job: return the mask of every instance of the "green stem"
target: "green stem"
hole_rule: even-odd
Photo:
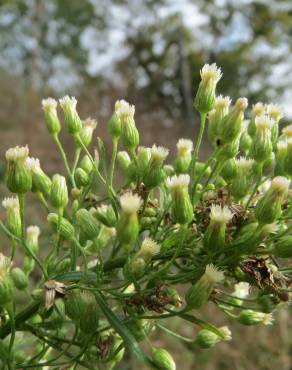
[[[24,195],[23,193],[19,193],[18,195],[19,203],[20,216],[21,222],[22,237],[23,241],[25,237],[25,230],[24,213]]]
[[[58,135],[54,135],[53,138],[59,150],[63,160],[64,164],[65,167],[68,175],[70,179],[71,183],[73,187],[76,187],[75,181],[73,176],[72,175],[68,162],[66,154],[60,141]]]
[[[261,182],[263,166],[263,164],[261,164],[259,170],[259,172],[258,177],[252,192],[247,202],[245,208],[246,206],[246,210],[247,209],[255,194]]]
[[[111,188],[113,185],[113,180],[115,165],[117,155],[118,143],[118,138],[113,138],[112,143],[113,143],[112,154],[110,166],[109,180],[109,184]]]
[[[79,147],[78,146],[75,152],[73,164],[72,169],[72,176],[74,179],[75,182],[74,174],[75,176],[75,173],[79,160],[81,152],[81,148]]]
[[[177,339],[181,340],[188,343],[192,343],[194,340],[180,335],[167,328],[160,324],[156,324],[157,327],[168,334],[169,334]]]
[[[15,318],[14,311],[13,302],[10,302],[6,307],[6,309],[8,313],[10,319],[11,327],[11,333],[9,345],[9,349],[10,357],[11,357],[12,352],[15,339],[16,330],[15,323]]]

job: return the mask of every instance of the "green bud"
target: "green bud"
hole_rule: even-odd
[[[73,240],[75,236],[75,231],[73,226],[66,218],[62,217],[61,216],[60,227],[60,234],[63,239],[68,240]],[[54,213],[50,213],[47,217],[47,221],[52,225],[55,231],[55,233],[58,229],[58,219],[59,219],[58,215]]]
[[[120,218],[117,225],[117,236],[120,242],[124,244],[131,244],[137,239],[139,231],[139,225],[138,220],[137,213],[142,204],[142,200],[138,195],[130,193],[126,193],[120,197],[120,202],[122,210]]]
[[[219,151],[217,156],[219,161],[220,160],[222,161],[227,160],[236,157],[237,154],[239,150],[239,139],[237,139],[233,141],[224,145],[223,146],[220,151]]]
[[[123,143],[125,147],[131,151],[137,147],[139,143],[139,133],[135,125],[134,116],[135,111],[135,107],[123,100],[121,100],[116,102],[115,107],[115,112],[117,116],[121,122],[121,138]]]
[[[215,94],[216,86],[222,75],[219,67],[218,69],[215,63],[211,65],[206,64],[200,71],[201,77],[201,81],[195,98],[194,105],[197,110],[201,113],[205,114],[209,112],[214,107],[216,96]]]
[[[77,222],[80,228],[80,230],[82,234],[86,239],[87,240],[91,240],[95,238],[99,233],[100,229],[100,226],[98,222],[94,217],[88,210],[84,209],[81,209],[76,212],[76,216]]]
[[[87,174],[90,174],[93,168],[93,166],[92,162],[88,156],[86,155],[85,154],[80,162],[79,167],[83,169]]]
[[[82,319],[81,312],[82,314],[81,304],[82,306],[81,298],[81,294],[80,290],[75,289],[68,292],[65,297],[65,311],[67,316],[79,326]]]
[[[283,258],[292,258],[292,236],[290,235],[288,235],[281,238],[276,242],[274,246],[273,253],[276,257]]]
[[[150,148],[142,147],[138,147],[137,160],[137,167],[138,175],[140,179],[144,179],[143,178],[148,168],[151,157],[151,150]]]
[[[101,225],[100,231],[97,237],[93,240],[93,244],[87,248],[85,249],[87,250],[92,254],[99,253],[110,241],[111,240],[115,238],[116,234],[116,229],[112,227],[107,227],[103,225]]]
[[[95,212],[93,213],[95,218],[102,223],[108,227],[112,227],[116,226],[117,220],[117,218],[113,208],[111,205],[101,205],[101,206],[97,208]]]
[[[121,121],[116,113],[113,113],[113,114],[110,119],[108,123],[108,127],[110,135],[113,137],[111,138],[119,138],[121,135],[122,128],[121,123]]]
[[[28,285],[28,278],[26,274],[20,268],[16,267],[11,270],[11,276],[15,286],[17,289],[22,290],[26,289]]]
[[[237,174],[237,166],[236,162],[234,158],[231,158],[226,161],[224,166],[221,172],[221,175],[225,181],[229,182],[235,178],[236,178]]]
[[[60,274],[65,272],[70,271],[71,262],[70,258],[66,258],[60,261],[51,261],[48,265],[47,270],[49,275],[51,275]]]
[[[26,162],[28,166],[30,169],[32,176],[32,191],[36,192],[40,192],[44,194],[50,194],[51,188],[51,184],[52,184],[51,180],[43,171],[40,166],[40,164],[39,160],[34,158],[28,157]]]
[[[229,107],[231,103],[231,99],[228,97],[224,97],[221,95],[216,98],[215,102],[214,109],[211,110],[208,115],[208,138],[215,148],[216,147],[221,145],[221,139],[220,134],[221,126],[223,118],[227,115],[229,111]]]
[[[238,138],[242,130],[242,126],[243,122],[244,112],[247,108],[248,102],[246,98],[239,98],[236,102],[230,113],[226,115],[222,121],[220,129],[220,136],[222,140],[222,143],[230,143]]]
[[[265,294],[258,297],[257,302],[261,312],[266,313],[272,313],[276,308],[279,303],[279,299],[276,297],[270,294],[269,295]]]
[[[174,163],[174,168],[177,174],[185,173],[188,172],[189,167],[192,159],[192,155],[193,145],[192,141],[187,139],[180,139],[177,144],[177,154]]]
[[[61,129],[61,125],[57,114],[57,101],[52,98],[42,99],[42,108],[44,112],[45,120],[45,121],[49,134],[53,136],[58,135]]]
[[[80,317],[80,328],[84,333],[89,334],[93,334],[97,329],[98,328],[99,316],[98,306],[93,293],[89,291],[81,291],[80,296],[80,310],[81,308]]]
[[[152,324],[150,320],[142,319],[132,319],[126,323],[127,328],[128,328],[138,342],[141,341],[147,337],[150,333],[152,329]]]
[[[275,165],[274,172],[275,176],[281,176],[285,175],[285,161],[287,153],[288,145],[286,141],[279,141],[277,145],[275,159]],[[292,148],[292,140],[291,142],[291,150]]]
[[[59,210],[63,210],[66,206],[68,203],[68,191],[65,177],[58,174],[55,174],[52,179],[52,183],[50,197],[51,202],[53,206],[54,207]]]
[[[231,219],[232,219],[233,215],[227,206],[222,207],[219,205],[214,205],[214,203],[211,207],[210,218],[210,222],[205,233],[203,240],[203,244],[206,249],[210,252],[215,253],[225,246],[225,238],[226,226]]]
[[[87,173],[81,168],[77,168],[75,172],[75,176],[76,185],[80,188],[86,186],[89,182],[89,177]]]
[[[123,269],[123,273],[126,279],[127,278],[130,282],[134,282],[141,278],[144,274],[144,272],[146,267],[146,263],[144,259],[140,257],[136,257],[136,258],[128,260]]]
[[[241,134],[240,138],[240,142],[239,146],[240,150],[246,154],[250,151],[252,144],[252,139],[250,135],[245,131]]]
[[[193,218],[193,208],[188,191],[188,187],[190,179],[189,175],[180,175],[178,176],[174,176],[167,179],[167,185],[170,190],[171,195],[172,199],[172,206],[171,211],[174,222],[182,224],[187,224],[191,222]]]
[[[207,303],[215,285],[221,281],[223,281],[224,274],[211,264],[206,266],[205,272],[199,280],[195,284],[190,287],[186,293],[185,299],[188,307],[194,309],[198,309]]]
[[[240,312],[240,313],[236,318],[237,321],[244,325],[255,325],[259,324],[270,325],[273,323],[273,319],[272,315],[268,313],[268,314],[261,312],[254,311],[249,309],[245,309]]]
[[[152,359],[155,365],[161,370],[176,370],[176,365],[172,357],[168,351],[163,348],[154,348],[156,349],[152,349]]]
[[[27,163],[27,159],[28,157],[29,151],[28,147],[22,147],[16,146],[18,147],[8,149],[6,152],[6,159],[8,163],[6,173],[6,184],[9,190],[14,193],[25,193],[31,190],[32,184],[32,178],[30,169]]]
[[[123,151],[119,151],[121,152],[118,152],[117,157],[118,162],[124,176],[127,177],[129,176],[129,174],[128,170],[131,163],[131,160],[127,152]]]
[[[74,134],[74,135],[79,133],[82,127],[82,123],[80,118],[76,110],[77,100],[73,97],[66,96],[60,99],[59,98],[59,102],[64,114],[65,127],[70,134]]]
[[[252,171],[254,163],[254,161],[250,159],[248,159],[244,157],[240,157],[239,159],[235,160],[236,170],[236,175],[233,179],[231,185],[231,194],[236,198],[234,199],[240,200],[246,196],[250,189],[252,177]]]
[[[255,118],[258,116],[261,116],[265,114],[266,110],[264,104],[260,102],[259,102],[252,106],[252,118],[248,126],[248,134],[253,138],[256,132]]]
[[[10,275],[11,260],[7,257],[0,253],[0,306],[4,306],[12,301],[14,294],[15,289],[14,286],[13,281]]]
[[[19,201],[17,197],[9,197],[4,199],[2,202],[2,206],[6,209],[6,225],[9,231],[14,235],[18,237],[22,237],[22,230],[21,219],[20,214]]]
[[[271,139],[271,130],[273,123],[268,116],[259,116],[255,118],[256,131],[253,139],[253,143],[251,149],[251,153],[253,158],[259,163],[263,163],[269,158],[271,154],[273,149],[273,145]]]
[[[194,344],[195,344],[201,348],[210,348],[222,341],[227,341],[231,340],[231,333],[228,327],[225,326],[218,329],[222,334],[222,336],[220,336],[213,332],[207,329],[203,329],[199,331],[194,342]]]
[[[273,223],[276,219],[280,217],[281,213],[281,206],[284,199],[287,193],[289,187],[290,181],[284,177],[278,176],[273,179],[270,188],[260,199],[257,203],[255,210],[255,215],[257,219],[260,223],[269,224]]]
[[[209,176],[211,173],[211,168],[208,166],[209,167],[205,168],[205,163],[197,161],[195,165],[195,172],[197,176]]]
[[[145,174],[144,179],[144,183],[147,189],[148,190],[152,189],[157,186],[161,184],[164,180],[165,178],[165,174],[163,170],[163,163],[168,155],[169,151],[169,150],[163,147],[158,147],[154,144],[151,149],[151,155],[149,163],[148,170]]]
[[[34,259],[30,258],[32,257],[26,256],[24,258],[23,267],[23,271],[28,275],[33,271],[35,267],[35,263]]]

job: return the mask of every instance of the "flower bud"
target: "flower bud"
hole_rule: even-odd
[[[32,176],[32,191],[38,192],[36,191],[38,191],[44,194],[50,194],[51,188],[51,184],[52,184],[51,180],[43,171],[40,166],[40,164],[39,159],[28,157],[26,162],[31,172]]]
[[[236,318],[237,321],[244,325],[254,325],[261,324],[268,325],[272,325],[273,321],[273,317],[272,314],[268,313],[259,312],[248,309],[244,309],[240,313]]]
[[[231,187],[231,193],[238,201],[246,196],[250,189],[252,174],[252,169],[254,164],[254,160],[245,158],[246,157],[241,157],[235,161],[237,169],[237,173],[232,182]]]
[[[204,65],[200,72],[201,77],[201,81],[195,98],[194,105],[197,110],[201,113],[205,114],[209,112],[214,106],[216,97],[215,93],[217,84],[222,76],[221,69],[217,67],[215,63],[211,65],[208,64]]]
[[[151,320],[139,319],[130,319],[126,324],[127,327],[131,332],[137,341],[140,341],[146,338],[150,332],[152,328],[152,325]]]
[[[245,154],[249,153],[250,149],[252,145],[252,139],[250,135],[245,131],[241,134],[240,139],[239,146],[241,151],[245,153]]]
[[[240,141],[238,137],[237,139],[231,142],[224,145],[223,146],[220,151],[219,151],[217,156],[218,160],[223,161],[236,157],[237,153],[238,155],[239,147],[239,143]]]
[[[265,162],[270,156],[272,152],[273,148],[271,137],[271,131],[273,124],[273,122],[268,116],[264,115],[263,116],[259,116],[255,118],[256,131],[255,133],[251,150],[252,156],[256,162],[261,163]]]
[[[222,341],[227,341],[231,340],[231,332],[228,327],[225,326],[218,329],[222,333],[223,337],[222,337],[211,331],[207,329],[203,329],[199,331],[195,339],[194,344],[195,344],[201,348],[210,348]]]
[[[257,302],[261,312],[268,314],[273,312],[276,308],[279,303],[279,298],[276,297],[271,294],[267,295],[268,294],[263,294],[262,296],[258,297]]]
[[[82,121],[82,126],[80,130],[79,135],[75,140],[77,145],[82,146],[82,144],[86,146],[87,147],[89,146],[92,140],[93,132],[96,129],[97,125],[97,121],[91,118],[87,118],[86,120]]]
[[[233,216],[232,212],[231,212],[227,206],[222,207],[219,205],[214,205],[214,203],[211,207],[210,218],[210,222],[205,233],[203,240],[203,244],[206,249],[210,252],[216,252],[220,250],[225,244],[225,238],[226,226],[231,220]]]
[[[269,224],[273,223],[276,219],[280,217],[281,213],[281,206],[284,199],[287,194],[290,182],[287,178],[279,176],[272,179],[271,185],[269,189],[261,198],[258,202],[255,209],[255,215],[257,219],[260,223]]]
[[[192,157],[193,144],[191,140],[185,139],[180,139],[177,144],[177,154],[174,163],[174,168],[177,174],[185,173],[188,172]]]
[[[30,258],[32,257],[26,256],[24,258],[23,267],[23,271],[28,275],[33,271],[35,267],[35,263],[34,259]]]
[[[80,167],[76,169],[74,177],[75,177],[76,184],[78,187],[79,188],[86,186],[89,182],[89,177],[87,173]]]
[[[76,219],[83,237],[87,240],[91,240],[95,238],[99,233],[100,229],[100,226],[98,222],[94,217],[88,210],[84,209],[79,209],[76,213]]]
[[[274,174],[277,176],[281,176],[285,175],[285,161],[287,153],[288,148],[288,144],[287,141],[279,141],[277,144],[276,148],[275,163]],[[291,150],[292,148],[292,140],[291,142]],[[291,167],[291,172],[292,170],[292,165]],[[286,162],[289,163],[289,161]]]
[[[260,102],[259,102],[252,106],[252,118],[248,126],[248,133],[253,139],[253,137],[255,134],[256,130],[255,119],[257,116],[261,116],[264,115],[266,110],[264,104]]]
[[[65,311],[67,316],[78,326],[80,325],[80,320],[82,320],[82,316],[81,315],[82,311],[81,306],[81,294],[80,290],[75,289],[68,292],[65,297]]]
[[[81,311],[80,314],[80,329],[85,333],[88,335],[93,334],[97,329],[98,328],[99,316],[98,306],[93,293],[89,291],[81,291],[80,296],[80,301],[81,299],[80,306]]]
[[[9,231],[14,235],[18,237],[22,237],[22,227],[20,213],[19,205],[19,201],[17,197],[9,197],[11,198],[6,198],[2,201],[2,205],[6,210],[6,224]]]
[[[235,178],[236,178],[237,174],[237,164],[234,158],[230,158],[232,159],[227,160],[221,172],[221,175],[225,181],[229,182]]]
[[[171,196],[172,200],[171,211],[173,220],[175,223],[186,224],[190,223],[193,218],[193,208],[188,191],[188,188],[190,180],[190,176],[185,174],[185,175],[174,176],[170,178],[167,178],[166,184],[170,191]]]
[[[39,246],[38,239],[40,234],[40,230],[38,226],[28,226],[26,230],[26,244],[29,249],[35,254],[37,254],[39,250]]]
[[[70,134],[75,134],[79,133],[82,127],[82,123],[76,109],[77,101],[75,97],[64,96],[63,98],[59,99],[59,102],[64,114],[65,127]]]
[[[90,174],[93,168],[93,166],[92,162],[88,156],[86,155],[85,154],[79,164],[79,168],[81,168],[88,174]]]
[[[68,191],[65,177],[58,174],[55,174],[52,179],[52,183],[50,197],[51,202],[53,206],[57,209],[63,210],[66,206],[68,202]]]
[[[116,139],[120,137],[121,135],[122,130],[121,121],[119,117],[115,111],[108,122],[108,129],[111,136]],[[118,111],[119,107],[119,101],[117,101],[116,104],[116,108]]]
[[[136,257],[139,257],[143,259],[146,263],[150,262],[152,258],[160,252],[160,245],[150,238],[145,238],[143,241],[139,251],[137,252]]]
[[[113,208],[111,205],[101,205],[101,206],[97,208],[95,212],[93,213],[95,218],[102,223],[108,227],[112,227],[116,226],[117,218]]]
[[[150,148],[142,147],[138,147],[137,160],[137,168],[139,179],[143,179],[148,168],[151,157],[151,150]]]
[[[27,276],[20,268],[16,267],[11,270],[11,276],[15,286],[17,289],[22,290],[26,289],[28,285],[28,280]]]
[[[238,98],[234,106],[231,110],[229,114],[226,115],[222,121],[221,125],[220,134],[223,143],[229,143],[233,141],[238,138],[242,130],[243,120],[244,116],[244,112],[248,105],[248,100],[245,98]]]
[[[125,151],[120,151],[119,153],[118,151],[117,158],[118,162],[123,174],[125,177],[129,177],[129,167],[131,163],[131,160],[127,152]]]
[[[148,190],[152,189],[157,186],[161,184],[161,183],[165,178],[165,174],[163,170],[163,163],[168,155],[169,154],[169,150],[163,147],[158,147],[154,144],[151,149],[151,155],[149,163],[148,170],[146,173],[144,177],[144,183],[147,189]]]
[[[292,138],[289,138],[287,141],[287,149],[284,161],[284,170],[287,175],[292,176]]]
[[[205,167],[205,163],[198,161],[197,161],[195,165],[195,173],[198,177],[202,177],[204,176],[206,177],[210,175],[211,173],[211,168],[209,165],[206,169]]]
[[[216,147],[221,145],[221,139],[220,135],[221,125],[223,118],[228,114],[230,105],[232,100],[228,97],[224,97],[221,95],[216,98],[214,108],[213,110],[209,112],[208,117],[208,138],[215,148]]]
[[[26,193],[31,189],[32,185],[32,178],[31,173],[26,161],[28,157],[29,151],[28,147],[22,147],[16,146],[15,148],[11,148],[6,151],[6,159],[8,163],[6,173],[6,184],[9,190],[14,193]]]
[[[73,226],[66,218],[62,217],[61,216],[60,229],[60,234],[63,239],[68,240],[73,240],[75,236],[75,231]],[[54,213],[50,213],[47,217],[47,221],[48,221],[50,225],[52,225],[55,231],[59,230],[58,229],[58,219],[59,219],[58,215]]]
[[[172,357],[168,351],[163,348],[156,348],[152,349],[152,359],[157,368],[163,370],[176,370],[176,365]]]
[[[135,282],[143,276],[146,267],[146,263],[144,259],[140,257],[136,257],[132,259],[129,259],[125,265],[124,264],[123,272],[124,276],[131,282]]]
[[[283,113],[281,108],[276,104],[270,104],[266,106],[266,110],[268,115],[272,120],[274,123],[272,127],[271,136],[272,141],[273,145],[275,145],[277,141],[279,128],[278,126],[279,122],[283,116]]]
[[[134,105],[131,105],[124,100],[116,101],[115,108],[115,112],[117,116],[121,122],[121,135],[122,141],[125,147],[131,151],[137,147],[139,143],[139,133],[135,125],[134,117],[135,109]]]
[[[120,204],[122,209],[121,213],[120,218],[117,225],[117,236],[120,242],[124,244],[130,244],[136,240],[138,236],[139,230],[139,226],[137,213],[142,204],[142,200],[138,195],[128,192],[120,197]]]
[[[232,297],[227,301],[238,306],[241,306],[243,303],[243,299],[247,298],[247,297],[249,294],[250,289],[250,285],[247,283],[245,282],[241,282],[234,285],[234,291],[231,295]]]
[[[103,225],[101,225],[100,230],[98,237],[94,239],[93,243],[88,249],[86,248],[91,254],[95,254],[99,252],[112,240],[116,237],[116,229],[112,227],[107,227]]]
[[[0,253],[0,306],[4,306],[10,302],[13,298],[15,289],[14,286],[13,281],[10,275],[11,260],[7,257]]]
[[[42,108],[44,112],[45,120],[45,121],[49,134],[53,136],[58,135],[59,131],[60,133],[61,127],[60,122],[57,113],[57,101],[52,98],[42,99]]]
[[[187,305],[190,308],[198,309],[206,304],[212,292],[215,285],[223,280],[224,276],[223,272],[219,270],[213,265],[209,263],[206,267],[205,272],[197,282],[189,288],[187,292],[185,297]]]

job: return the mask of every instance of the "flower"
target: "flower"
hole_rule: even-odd
[[[232,295],[236,297],[237,298],[244,299],[249,295],[250,287],[249,283],[245,282],[241,282],[237,284],[235,284],[234,289],[234,291]]]
[[[75,112],[76,110],[77,103],[77,99],[74,97],[70,97],[67,95],[59,99],[59,102],[61,107],[63,111],[67,113],[71,113],[71,114]]]
[[[150,258],[151,258],[160,252],[160,245],[150,238],[145,238],[142,243],[140,250],[141,255],[144,255]]]
[[[281,107],[279,105],[275,104],[270,104],[266,106],[266,109],[267,113],[270,117],[272,119],[276,122],[279,122],[282,117],[283,117],[283,113]]]
[[[56,110],[58,104],[56,100],[50,97],[49,98],[43,99],[41,103],[42,103],[42,109],[46,112],[51,112]]]
[[[7,161],[10,162],[21,162],[26,160],[28,156],[29,152],[29,149],[27,145],[23,147],[19,146],[14,147],[7,150],[5,156]]]
[[[12,210],[19,211],[19,201],[17,197],[5,197],[2,202],[2,206],[7,210]]]
[[[193,149],[193,142],[191,140],[187,139],[178,139],[180,140],[176,144],[179,155],[184,155],[186,153],[191,153]]]
[[[222,76],[221,69],[217,67],[218,66],[214,63],[210,65],[206,63],[200,71],[201,78],[203,83],[207,83],[211,82],[215,84],[220,80]]]
[[[0,254],[0,278],[2,279],[6,276],[9,271],[12,264],[11,259],[1,253]]]
[[[135,106],[128,103],[127,101],[123,100],[117,100],[115,104],[115,112],[118,117],[119,118],[120,118],[122,122],[125,122],[125,119],[129,119],[127,118],[133,119],[135,112]]]
[[[241,97],[240,99],[239,97],[235,103],[235,108],[240,111],[245,111],[248,105],[248,99],[245,97]]]
[[[257,116],[255,119],[256,131],[259,132],[263,132],[267,130],[271,130],[272,127],[274,122],[268,115],[260,115],[262,116]]]
[[[151,150],[151,159],[160,161],[164,161],[165,160],[169,153],[169,149],[166,148],[161,146],[157,146],[154,144],[150,150]]]
[[[288,138],[292,138],[292,125],[288,125],[282,129],[282,131],[283,135],[284,135]]]
[[[190,182],[190,176],[187,174],[182,174],[178,176],[176,175],[167,178],[166,183],[167,186],[171,191],[174,190],[182,188],[188,187],[188,186]]]
[[[210,217],[211,221],[218,223],[227,223],[232,219],[233,215],[233,214],[226,205],[222,207],[219,205],[212,204],[211,206]]]
[[[235,160],[236,162],[237,167],[244,172],[247,171],[249,171],[252,167],[254,163],[254,161],[253,159],[249,159],[245,157],[242,156]]]
[[[127,213],[133,213],[137,212],[142,205],[142,200],[139,195],[135,194],[134,194],[131,192],[127,192],[120,197],[120,202],[122,210]]]
[[[224,273],[218,269],[212,264],[208,264],[206,267],[203,277],[209,284],[215,284],[221,282],[224,278]]]
[[[278,176],[274,178],[271,183],[271,190],[273,190],[280,193],[286,193],[288,190],[290,184],[290,180],[283,176]]]
[[[219,330],[223,336],[223,340],[226,341],[230,341],[232,338],[232,334],[230,330],[227,326],[223,326],[219,328]]]
[[[260,102],[256,103],[256,104],[252,106],[252,115],[254,119],[255,117],[263,115],[265,112],[265,107],[263,103],[261,102]]]

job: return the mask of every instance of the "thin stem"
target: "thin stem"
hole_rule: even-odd
[[[19,201],[19,205],[20,215],[21,223],[22,239],[26,238],[25,237],[25,230],[24,213],[24,195],[23,193],[19,193],[18,196]]]
[[[206,118],[206,113],[200,113],[200,128],[197,140],[195,146],[191,164],[191,180],[193,180],[194,176],[194,174],[195,166],[199,156],[199,152],[203,136],[205,128]]]
[[[192,343],[194,340],[183,336],[176,333],[160,324],[156,324],[157,327],[168,334],[169,334],[177,339],[181,340],[188,343]]]
[[[11,302],[7,305],[6,309],[8,313],[10,319],[11,325],[11,333],[9,345],[9,350],[10,356],[12,352],[15,339],[16,330],[15,323],[15,318],[14,311],[13,302]]]
[[[73,164],[72,169],[72,176],[74,179],[75,182],[74,174],[75,176],[75,173],[79,160],[81,152],[81,148],[78,146],[75,152]]]
[[[110,166],[109,180],[109,184],[111,188],[113,185],[113,180],[115,165],[117,155],[118,143],[118,138],[113,138],[112,144],[113,142],[112,154]]]
[[[255,194],[261,182],[263,166],[261,163],[259,170],[259,172],[258,177],[252,192],[247,202],[245,208],[246,206],[246,210],[247,209]]]
[[[54,135],[53,138],[59,150],[63,160],[64,164],[65,167],[68,175],[70,179],[71,183],[73,187],[76,187],[75,181],[73,176],[72,175],[68,162],[66,154],[60,141],[58,135]]]

